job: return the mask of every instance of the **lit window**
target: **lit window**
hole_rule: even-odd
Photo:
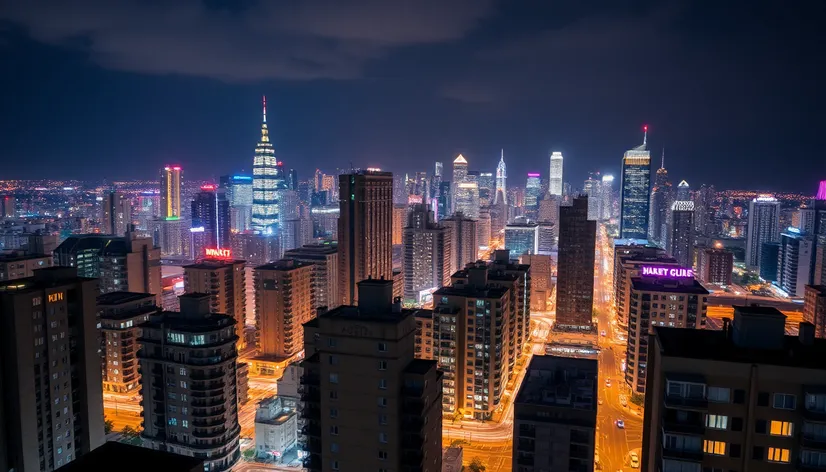
[[[788,463],[790,462],[790,450],[782,448],[769,447],[768,449],[767,460],[771,462]]]
[[[704,440],[703,449],[706,454],[717,455],[726,455],[726,443],[722,441]]]
[[[719,429],[723,430],[727,429],[728,417],[724,415],[720,415],[708,414],[706,417],[706,427],[713,429]]]
[[[173,426],[177,426],[177,418],[169,418],[168,420],[168,424]]]
[[[774,420],[770,422],[770,434],[777,436],[792,436],[793,432],[793,423],[784,421],[774,421]]]

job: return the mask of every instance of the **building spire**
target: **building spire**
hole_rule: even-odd
[[[662,149],[661,167],[662,168],[664,169],[664,146]]]
[[[502,147],[501,152],[501,154],[500,161],[504,162],[504,151]]]
[[[266,97],[264,94],[263,99],[263,123],[266,124]]]
[[[644,135],[643,146],[646,146],[647,142],[647,136],[648,126],[646,125],[643,126],[644,131]]]

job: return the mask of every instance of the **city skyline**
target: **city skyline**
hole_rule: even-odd
[[[817,121],[810,105],[825,100],[808,62],[770,53],[775,50],[796,50],[805,58],[813,44],[804,40],[823,12],[799,10],[764,27],[761,19],[771,14],[769,6],[750,4],[750,15],[720,12],[711,26],[702,22],[702,7],[644,3],[630,10],[580,5],[497,9],[495,2],[481,1],[445,6],[428,2],[417,5],[410,20],[379,6],[359,3],[357,10],[363,19],[337,23],[314,18],[308,11],[257,11],[255,5],[231,8],[237,18],[220,18],[220,8],[191,7],[234,39],[251,15],[273,20],[275,33],[261,32],[262,44],[236,40],[228,43],[240,57],[227,57],[225,51],[202,55],[198,45],[187,42],[181,50],[148,60],[140,52],[148,46],[106,35],[105,21],[117,22],[132,39],[148,35],[129,14],[167,13],[163,7],[105,7],[96,11],[101,23],[92,25],[48,21],[51,15],[61,15],[62,7],[53,5],[43,15],[35,14],[41,3],[2,7],[0,17],[4,24],[0,57],[13,68],[1,97],[6,106],[0,155],[9,157],[8,178],[33,178],[45,169],[56,177],[121,179],[131,176],[149,177],[167,162],[188,168],[188,179],[202,179],[243,171],[250,174],[261,94],[270,96],[271,137],[280,160],[306,177],[316,168],[377,167],[397,173],[417,171],[462,153],[481,170],[494,170],[501,147],[508,149],[510,176],[546,171],[549,152],[559,150],[568,158],[565,172],[571,182],[582,181],[590,170],[617,175],[622,152],[635,144],[641,124],[650,124],[652,152],[669,147],[669,171],[676,178],[723,188],[757,188],[776,191],[798,191],[816,184],[806,171],[818,149]],[[365,34],[353,24],[371,19],[387,21],[388,28]],[[618,65],[636,63],[641,55],[657,67],[643,74]],[[345,51],[338,58],[316,42],[325,37]],[[38,139],[44,115],[54,122],[49,140]],[[745,167],[755,155],[788,157],[762,160],[760,172]],[[525,67],[537,57],[550,57],[549,66],[528,72]],[[708,29],[709,40],[688,41],[699,28]],[[729,50],[742,51],[736,68],[726,57]],[[683,77],[686,70],[715,70],[714,74]],[[315,69],[283,57],[289,54],[316,64]],[[750,40],[759,27],[761,38],[774,38],[782,44]],[[419,28],[431,17],[442,17],[436,28]],[[551,27],[535,20],[550,14],[557,20]],[[478,69],[508,71],[508,75],[472,73]],[[44,166],[30,166],[30,155],[42,156]],[[182,26],[190,32],[201,26],[195,18]],[[68,38],[86,38],[91,46],[78,46]],[[70,84],[53,82],[55,76],[74,77]],[[563,51],[555,43],[583,43]],[[585,90],[605,90],[597,101]],[[183,7],[168,7],[173,14],[188,11]],[[588,71],[595,63],[605,74]],[[714,166],[715,173],[703,172],[703,166]],[[793,26],[801,35],[784,34]],[[789,113],[761,113],[771,108]],[[676,63],[677,51],[686,62]],[[268,52],[272,61],[259,61]]]

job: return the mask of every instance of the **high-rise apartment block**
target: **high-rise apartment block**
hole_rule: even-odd
[[[103,390],[122,393],[136,391],[140,385],[140,374],[137,356],[138,348],[139,326],[159,311],[155,298],[152,294],[125,292],[111,292],[97,297],[97,308],[100,325],[101,339]]]
[[[99,332],[97,328],[95,298],[99,293],[96,280],[76,276],[76,268],[54,267],[36,271],[33,277],[0,283],[0,380],[3,392],[0,413],[0,471],[53,471],[102,445],[105,440],[104,429]]]
[[[151,238],[141,238],[131,231],[122,237],[95,234],[73,235],[62,242],[54,251],[54,262],[56,266],[75,267],[79,276],[99,279],[99,287],[102,293],[118,291],[149,293],[155,295],[160,307],[162,293],[161,282],[161,249],[155,246]]]
[[[160,312],[141,326],[140,349],[141,387],[144,429],[141,436],[150,447],[204,460],[204,471],[215,472],[230,470],[240,456],[239,443],[240,429],[237,410],[236,345],[238,338],[235,327],[236,322],[231,316],[212,312],[210,295],[203,294],[187,294],[180,297],[181,312]]]
[[[678,265],[675,259],[665,254],[664,250],[655,245],[650,244],[646,241],[615,240],[614,257],[614,270],[613,274],[614,286],[613,298],[615,306],[618,324],[622,328],[623,334],[628,325],[627,316],[631,301],[631,282],[633,278],[640,276],[640,268],[644,265],[670,266],[677,267]]]
[[[119,236],[130,230],[132,222],[132,211],[130,198],[122,192],[112,191],[104,192],[101,203],[101,232],[104,234],[115,235]]]
[[[554,263],[551,255],[524,255],[519,258],[521,263],[530,267],[530,296],[529,298],[531,311],[548,311],[550,299],[554,287],[553,274]]]
[[[622,163],[620,209],[620,237],[628,239],[644,239],[648,238],[650,195],[650,152],[647,147],[647,126],[645,130],[646,134],[642,145],[625,152]]]
[[[340,288],[339,295],[345,305],[355,304],[358,296],[357,283],[368,278],[393,280],[392,254],[393,180],[392,173],[369,169],[354,173],[339,175],[340,211],[338,231],[339,275]]]
[[[660,470],[701,471],[705,470],[750,471],[785,471],[816,470],[822,467],[826,434],[823,427],[823,419],[826,412],[826,371],[821,360],[826,349],[826,341],[814,338],[812,325],[801,323],[799,336],[785,336],[785,316],[775,308],[754,306],[736,306],[733,324],[724,319],[723,331],[657,328],[651,339],[651,368],[646,390],[641,470]]]
[[[416,327],[415,350],[415,358],[422,359],[433,360],[437,345],[433,343],[438,339],[434,335],[434,328],[433,311],[424,309],[415,311]]]
[[[313,277],[314,264],[287,259],[255,267],[256,328],[258,340],[258,347],[261,355],[281,359],[289,358],[303,349],[303,324],[314,318],[316,313]]]
[[[666,237],[666,250],[677,260],[679,264],[685,267],[694,267],[694,249],[695,241],[694,202],[691,200],[677,200],[672,204],[668,220],[668,227]]]
[[[596,222],[588,219],[588,197],[578,197],[573,199],[572,206],[560,207],[560,216],[559,257],[558,262],[556,327],[563,329],[590,330],[592,326],[593,292],[594,282],[594,265],[596,242]]]
[[[315,292],[314,301],[314,308],[325,307],[336,307],[340,305],[338,277],[339,273],[338,254],[337,246],[333,244],[311,244],[284,252],[284,258],[313,264],[313,287]]]
[[[656,326],[675,327],[693,329],[704,329],[706,324],[707,300],[709,293],[694,277],[692,269],[665,265],[642,265],[640,269],[640,277],[631,278],[630,302],[626,318],[628,322],[628,338],[627,342],[625,380],[635,393],[645,393],[646,377],[648,369],[650,349],[648,336]]]
[[[748,222],[748,228],[746,244],[746,266],[755,269],[761,267],[762,254],[761,250],[763,243],[778,242],[780,233],[780,203],[776,198],[769,196],[758,196],[749,203]]]
[[[527,371],[514,403],[512,471],[547,470],[594,471],[596,437],[598,372],[596,360],[549,356],[534,356],[527,367]]]
[[[826,285],[806,285],[805,290],[803,313],[803,320],[814,325],[815,337],[820,338],[826,338]]]
[[[245,285],[245,261],[233,259],[231,253],[227,251],[223,252],[202,260],[194,264],[184,266],[184,275],[185,293],[190,294],[208,294],[210,299],[209,306],[211,312],[230,316],[235,320],[236,328],[236,334],[240,340],[244,340],[244,332],[246,308]]]
[[[815,262],[815,244],[811,236],[801,232],[796,228],[790,227],[781,234],[779,247],[777,285],[782,291],[790,297],[803,298],[805,291],[805,286],[813,282],[813,273]]]
[[[301,379],[301,420],[304,424],[301,449],[307,452],[304,465],[307,470],[314,472],[385,470],[435,472],[441,471],[442,433],[442,417],[441,406],[442,374],[437,370],[435,361],[413,358],[416,326],[414,310],[402,310],[400,302],[392,300],[392,281],[370,279],[359,282],[358,306],[345,305],[332,310],[305,324],[305,348],[304,373]]]
[[[451,268],[451,272],[462,269],[467,265],[476,261],[478,253],[478,237],[476,221],[467,217],[461,213],[457,213],[449,218],[444,219],[439,222],[444,226],[450,228],[451,232],[451,248],[455,257],[455,261]]]
[[[722,285],[732,285],[733,259],[733,252],[721,248],[704,248],[697,251],[697,277],[701,282]]]
[[[161,170],[160,185],[161,192],[160,197],[161,209],[160,214],[161,218],[168,220],[180,219],[182,215],[181,213],[182,203],[181,199],[182,183],[182,170],[180,166],[166,166]]]
[[[51,254],[33,254],[23,251],[12,251],[0,253],[0,282],[28,277],[32,277],[35,270],[51,267],[53,262],[53,258]]]
[[[404,298],[419,304],[423,304],[423,297],[431,295],[434,290],[449,283],[453,267],[452,240],[452,233],[450,228],[436,224],[432,213],[425,204],[417,204],[408,214],[407,224],[403,231],[404,253],[403,271],[404,275]]]
[[[505,226],[504,235],[504,247],[508,249],[510,253],[510,258],[516,259],[525,254],[537,254],[539,247],[539,239],[538,224],[528,222],[526,223],[512,223]]]

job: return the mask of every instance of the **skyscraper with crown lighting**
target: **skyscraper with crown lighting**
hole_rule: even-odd
[[[620,237],[626,239],[648,239],[650,191],[650,152],[647,147],[647,126],[645,126],[643,144],[625,152],[622,163],[621,184]]]
[[[263,100],[263,118],[261,128],[261,137],[256,147],[253,165],[253,194],[252,217],[252,229],[263,234],[277,234],[277,227],[279,222],[278,207],[278,191],[287,188],[283,168],[283,164],[277,161],[273,145],[270,141],[266,119],[266,96]]]
[[[502,150],[501,156],[496,171],[496,189],[494,199],[494,203],[498,203],[501,199],[507,206],[506,178],[507,178],[506,165],[504,161],[504,151]]]

